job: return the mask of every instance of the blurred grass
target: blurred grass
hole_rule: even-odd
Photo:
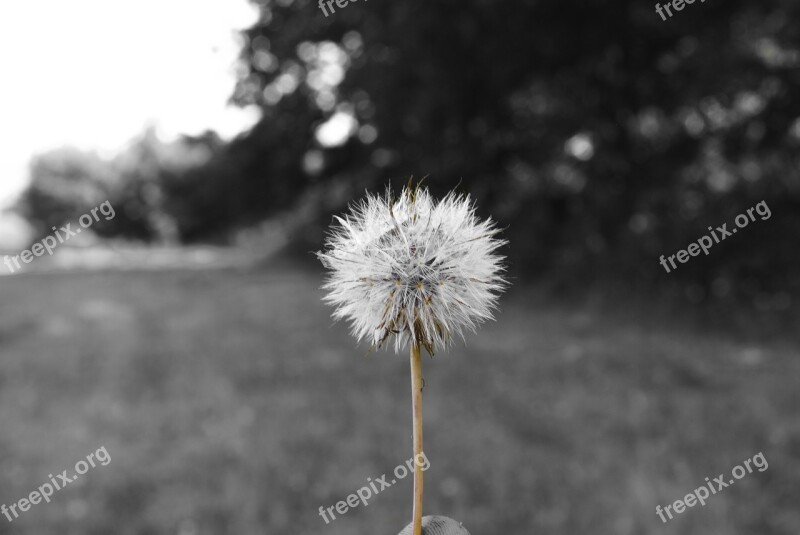
[[[97,468],[10,524],[0,516],[0,534],[268,534],[394,535],[410,520],[411,478],[407,478],[327,526],[318,514],[318,506],[330,506],[411,457],[408,357],[381,352],[366,356],[320,301],[320,270],[282,264],[255,270],[230,270],[22,275],[0,279],[0,503],[13,503],[103,445],[111,455],[111,464]],[[504,300],[499,318],[450,352],[425,361],[425,451],[432,465],[426,473],[425,512],[456,517],[475,535],[502,533],[703,534],[792,534],[800,533],[800,438],[798,345],[791,339],[759,338],[661,317],[658,310],[627,312],[621,307],[567,306],[536,299],[534,292],[517,292]],[[754,473],[664,525],[655,514],[656,504],[667,505],[761,451],[770,469]]]

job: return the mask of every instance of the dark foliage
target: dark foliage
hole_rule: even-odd
[[[695,2],[663,22],[650,2],[566,0],[354,2],[327,17],[309,0],[259,0],[260,22],[245,32],[242,73],[232,98],[237,104],[260,106],[264,117],[253,130],[216,151],[204,164],[159,176],[165,206],[183,240],[203,240],[281,213],[300,212],[291,242],[302,252],[318,246],[331,215],[365,190],[424,176],[436,194],[457,187],[478,199],[480,210],[506,224],[514,272],[557,275],[561,281],[618,279],[647,287],[688,286],[697,297],[771,294],[799,290],[797,241],[800,230],[800,4],[790,0]],[[773,215],[667,275],[658,262],[660,255],[674,254],[724,222],[733,227],[733,218],[763,200]],[[332,147],[314,133],[335,115],[353,117],[351,135]]]

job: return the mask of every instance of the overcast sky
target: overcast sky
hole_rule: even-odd
[[[211,127],[227,138],[250,126],[258,117],[258,111],[228,107],[226,103],[233,89],[235,61],[240,47],[234,32],[255,22],[257,12],[244,0],[140,0],[133,2],[102,0],[24,0],[4,3],[0,9],[0,195],[0,205],[6,205],[23,187],[27,178],[27,164],[33,154],[67,144],[111,155],[152,123],[163,138],[170,139],[180,133],[198,133]]]

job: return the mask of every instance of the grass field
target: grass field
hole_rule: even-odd
[[[21,275],[0,279],[0,503],[11,504],[104,445],[112,463],[95,469],[10,523],[0,515],[0,534],[153,535],[257,534],[394,535],[410,520],[411,478],[407,478],[328,525],[318,515],[319,506],[329,507],[411,457],[408,356],[364,353],[320,301],[320,269],[285,263],[259,269]],[[634,311],[612,306],[578,306],[538,299],[534,291],[518,291],[503,299],[498,320],[447,353],[425,360],[425,450],[432,466],[426,473],[425,514],[442,514],[461,520],[472,534],[797,535],[800,531],[800,364],[796,335],[779,338],[708,326],[643,307]],[[761,451],[770,468],[749,475],[664,525],[655,514],[656,504],[668,505],[689,492]]]

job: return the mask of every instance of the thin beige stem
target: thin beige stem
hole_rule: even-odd
[[[423,426],[422,403],[422,368],[420,347],[418,343],[414,342],[411,347],[410,359],[413,419],[414,477],[413,525],[412,535],[422,535],[422,527],[421,523],[423,500],[423,478],[422,463],[417,460],[423,458]]]

